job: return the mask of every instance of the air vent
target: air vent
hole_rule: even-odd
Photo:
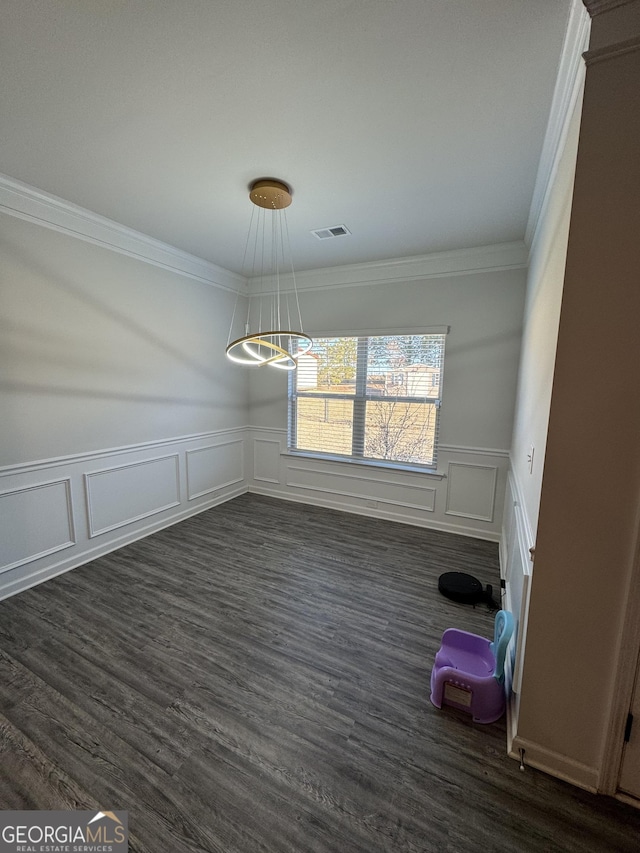
[[[323,228],[311,231],[314,236],[321,240],[330,238],[350,235],[351,233],[344,224]]]

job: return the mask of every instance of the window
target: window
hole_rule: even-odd
[[[311,352],[300,357],[297,369],[289,374],[289,449],[355,461],[374,461],[398,465],[436,467],[439,413],[441,402],[445,334],[406,334],[315,338]]]

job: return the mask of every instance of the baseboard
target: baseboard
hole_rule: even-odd
[[[640,810],[640,800],[639,800],[623,792],[619,791],[615,794],[615,798],[622,802],[635,808]]]
[[[520,698],[518,694],[512,693],[508,697],[506,709],[506,728],[507,740],[506,744],[507,750],[507,754],[514,758],[516,755],[519,761],[519,752],[514,746],[514,742],[517,735],[517,726],[519,710],[519,704]]]
[[[598,793],[597,782],[598,774],[596,768],[588,766],[520,737],[516,736],[512,741],[508,753],[509,757],[520,762],[522,757],[525,768],[529,766],[593,793]],[[522,756],[520,750],[524,750]]]
[[[343,512],[391,521],[443,532],[494,542],[499,542],[499,534],[483,531],[455,523],[451,524],[437,520],[421,519],[410,517],[400,511],[396,512],[378,508],[360,507],[346,502],[337,495],[329,498],[326,493],[322,493],[322,497],[318,497],[318,493],[314,493],[313,499],[290,492],[280,488],[270,488],[253,484],[248,487],[249,492],[292,502],[335,509]]]

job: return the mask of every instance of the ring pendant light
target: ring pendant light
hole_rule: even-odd
[[[297,359],[312,348],[312,339],[303,332],[302,321],[291,253],[286,211],[292,200],[291,189],[283,181],[272,179],[260,179],[251,183],[249,197],[254,205],[248,232],[243,262],[243,273],[248,256],[252,256],[251,276],[253,285],[259,276],[258,292],[249,293],[244,335],[231,341],[238,299],[233,312],[226,351],[227,356],[234,362],[248,366],[271,366],[290,371],[297,367]],[[281,277],[288,265],[287,273],[291,279],[291,288],[281,289]],[[299,331],[292,330],[296,321]]]

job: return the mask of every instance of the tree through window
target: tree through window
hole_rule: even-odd
[[[298,359],[298,368],[289,375],[289,446],[291,450],[362,461],[371,460],[404,465],[436,467],[439,413],[441,404],[445,334],[408,334],[403,335],[350,336],[314,338],[313,350]]]

